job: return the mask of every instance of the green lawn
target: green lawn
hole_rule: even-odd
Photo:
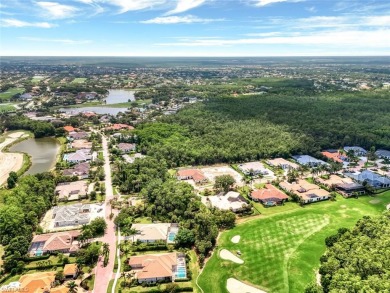
[[[76,78],[71,82],[74,83],[86,83],[84,82],[88,79],[86,78]]]
[[[0,113],[10,112],[15,110],[16,109],[13,105],[7,104],[0,104]]]
[[[8,101],[12,96],[18,93],[22,93],[24,92],[24,88],[11,88],[4,92],[1,92],[0,95],[0,102]]]
[[[390,191],[374,197],[362,197],[358,199],[345,199],[338,195],[336,203],[331,201],[312,204],[304,207],[292,208],[289,203],[286,213],[281,206],[277,211],[272,208],[266,209],[270,214],[242,223],[233,229],[223,233],[219,239],[217,251],[224,248],[234,252],[238,250],[242,252],[241,258],[246,262],[242,265],[219,259],[219,253],[214,253],[206,266],[199,279],[199,284],[205,292],[226,292],[226,282],[229,277],[234,277],[239,280],[253,284],[269,292],[303,292],[307,284],[315,281],[315,273],[320,264],[319,260],[325,249],[324,241],[326,237],[336,232],[338,228],[344,227],[351,228],[361,218],[366,215],[374,216],[379,214],[385,210],[385,206],[390,202]],[[234,244],[229,240],[236,235],[240,235],[241,239],[238,244]]]

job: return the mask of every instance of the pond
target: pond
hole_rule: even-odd
[[[11,152],[22,152],[27,154],[31,156],[32,164],[28,171],[24,174],[35,174],[49,171],[55,166],[57,155],[60,149],[60,143],[56,139],[52,138],[42,138],[36,139],[32,138],[20,142],[12,146],[9,150]]]
[[[106,99],[106,104],[114,104],[123,103],[131,101],[135,101],[134,92],[135,91],[130,91],[121,89],[117,90],[118,89],[110,89],[109,92],[109,94]]]

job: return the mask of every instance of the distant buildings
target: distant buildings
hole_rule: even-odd
[[[366,183],[373,187],[374,188],[386,188],[390,187],[390,179],[384,176],[377,174],[372,171],[369,170],[365,170],[361,172],[349,173],[345,173],[344,175],[353,179],[361,184]]]
[[[285,181],[279,183],[279,186],[283,189],[295,195],[299,198],[301,203],[305,204],[319,201],[326,200],[330,198],[330,193],[327,191],[314,184],[310,183],[305,180],[300,179],[296,182],[292,183]]]
[[[192,180],[196,183],[200,184],[201,183],[207,182],[207,179],[201,170],[195,169],[182,169],[177,172],[177,179],[180,180]]]

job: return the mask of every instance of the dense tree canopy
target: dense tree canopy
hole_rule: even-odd
[[[390,287],[390,252],[389,248],[390,238],[390,212],[388,212],[378,218],[365,217],[358,222],[354,228],[350,231],[346,229],[340,229],[338,234],[327,238],[326,244],[328,248],[321,260],[320,272],[322,276],[321,282],[323,287],[323,292],[386,292]]]
[[[193,164],[199,165],[221,162],[240,162],[276,156],[288,156],[295,153],[309,153],[314,154],[324,148],[335,148],[347,145],[359,145],[368,149],[372,146],[381,147],[390,147],[390,97],[384,92],[371,92],[315,94],[311,91],[293,92],[271,92],[266,94],[236,97],[228,96],[211,96],[205,101],[183,109],[178,114],[165,117],[159,122],[141,125],[136,132],[139,138],[141,150],[158,158],[165,158],[170,166]]]

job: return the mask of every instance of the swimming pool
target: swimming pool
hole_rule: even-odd
[[[168,239],[170,242],[174,242],[176,235],[176,233],[172,232],[170,232],[168,236]]]
[[[186,268],[184,267],[178,267],[176,273],[176,278],[186,278]]]

